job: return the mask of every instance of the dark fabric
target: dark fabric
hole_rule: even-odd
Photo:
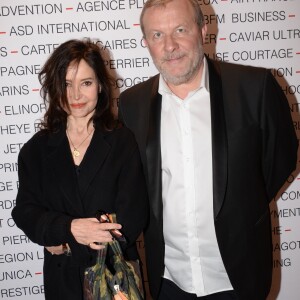
[[[147,191],[138,148],[132,133],[124,127],[110,132],[102,132],[96,129],[89,147],[79,168],[75,169],[65,130],[50,135],[43,131],[38,133],[29,140],[21,150],[18,161],[19,165],[19,189],[16,201],[16,207],[12,210],[12,215],[16,223],[32,241],[43,246],[51,246],[69,243],[73,256],[58,255],[52,255],[45,249],[44,272],[45,294],[47,300],[71,299],[76,300],[82,299],[82,293],[83,273],[85,268],[95,264],[96,252],[84,245],[78,244],[72,235],[70,229],[71,221],[75,218],[94,217],[97,210],[101,209],[109,213],[115,212],[122,227],[123,232],[127,239],[128,244],[124,251],[126,259],[134,260],[138,258],[135,241],[147,222]]]
[[[225,291],[208,295],[206,296],[199,297],[195,294],[188,293],[182,290],[173,282],[167,279],[163,278],[162,279],[161,289],[158,298],[158,300],[210,300],[238,300],[238,299],[234,291]]]
[[[222,258],[231,282],[240,300],[266,300],[271,285],[272,269],[272,251],[269,203],[294,169],[296,165],[298,143],[291,119],[288,103],[285,96],[269,70],[220,62],[208,61],[211,102],[213,171],[213,196],[215,229]],[[164,272],[164,246],[161,189],[160,138],[160,109],[161,97],[158,93],[159,76],[155,76],[146,81],[128,89],[121,94],[119,104],[120,119],[133,131],[138,142],[148,187],[150,206],[150,220],[145,233],[145,240],[148,276],[152,296],[156,300],[161,284],[161,278]]]

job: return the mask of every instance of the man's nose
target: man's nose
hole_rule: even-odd
[[[178,43],[175,38],[171,35],[169,35],[165,37],[165,42],[164,46],[166,51],[168,52],[172,52],[178,48]]]

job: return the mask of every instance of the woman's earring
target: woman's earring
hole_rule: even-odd
[[[99,91],[98,89],[99,95],[101,93],[101,89],[102,89],[101,85],[99,85]]]

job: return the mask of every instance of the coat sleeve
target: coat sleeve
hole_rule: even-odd
[[[43,195],[42,182],[43,178],[42,171],[42,160],[41,149],[35,145],[35,142],[31,140],[21,149],[18,159],[19,188],[16,200],[16,205],[12,211],[12,216],[17,226],[28,236],[31,241],[43,246],[50,246],[59,245],[71,239],[70,230],[70,224],[72,220],[72,217],[57,211],[48,208],[46,203],[43,202]]]
[[[265,78],[261,115],[262,136],[263,154],[263,159],[262,164],[266,187],[269,198],[271,200],[275,197],[277,193],[296,166],[298,143],[291,116],[288,102],[281,88],[269,71],[267,71]]]
[[[122,230],[127,240],[127,244],[124,249],[129,257],[136,256],[131,250],[135,251],[135,243],[138,237],[141,233],[146,225],[148,218],[148,199],[145,178],[143,172],[138,146],[136,145],[128,158],[122,167],[118,182],[118,190],[116,202],[116,214],[118,223],[122,224]]]

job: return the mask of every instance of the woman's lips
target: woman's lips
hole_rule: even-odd
[[[86,103],[75,103],[77,104],[72,104],[70,105],[71,107],[76,109],[77,108],[81,108],[86,105],[84,104]]]

